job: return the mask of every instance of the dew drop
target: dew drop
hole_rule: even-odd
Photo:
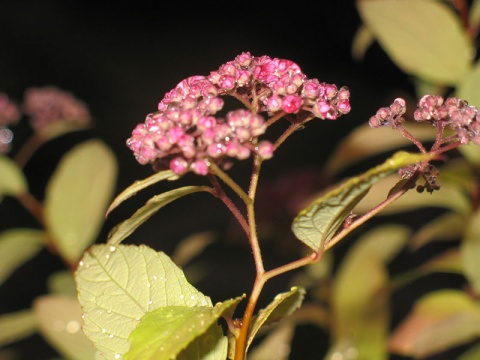
[[[117,353],[114,355],[115,360],[116,359],[120,359],[121,357],[121,355]]]
[[[107,309],[107,313],[110,314],[112,313],[112,310],[111,309]]]
[[[116,246],[112,245],[109,247],[109,251],[111,252],[115,252],[116,250]]]
[[[147,288],[150,288],[151,286],[151,284],[149,283],[147,283]]]
[[[110,257],[109,253],[108,255],[107,253],[105,256],[106,259],[109,259]]]
[[[69,321],[66,325],[66,330],[69,334],[73,334],[77,333],[80,329],[81,327],[79,323],[79,322],[72,320],[73,321]]]
[[[195,295],[191,295],[190,298],[191,300],[195,300],[196,299]]]
[[[153,304],[153,300],[150,300],[149,303],[151,306]]]
[[[101,332],[104,333],[106,333],[106,329],[104,328],[102,328]]]
[[[83,266],[84,264],[83,260],[82,259],[79,263],[79,266]]]
[[[185,296],[182,294],[180,295],[180,299],[184,299]]]
[[[110,339],[114,338],[114,335],[113,334],[109,334],[108,336]]]
[[[157,280],[157,276],[155,274],[153,277],[153,280]]]

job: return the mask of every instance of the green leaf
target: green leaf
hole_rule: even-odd
[[[459,146],[458,149],[461,154],[472,164],[475,165],[476,169],[480,168],[480,153],[478,145],[473,143],[469,143],[469,144]]]
[[[466,351],[460,355],[457,359],[458,360],[476,360],[480,358],[480,344],[476,344]],[[478,3],[478,1],[475,2]]]
[[[154,184],[163,180],[171,180],[179,178],[173,171],[169,170],[164,170],[166,171],[161,171],[145,179],[136,181],[120,193],[113,201],[108,208],[106,212],[106,216],[118,206],[123,202],[129,198],[135,195],[140,191]]]
[[[394,331],[389,342],[389,349],[395,353],[416,358],[425,358],[440,352],[469,342],[480,336],[480,308],[476,302],[463,292],[449,289],[432,292],[420,299],[415,305],[413,310]]]
[[[300,307],[305,295],[305,290],[302,288],[293,287],[287,292],[278,294],[270,304],[265,308],[260,310],[257,316],[253,319],[248,336],[247,349],[251,344],[259,330],[263,326],[269,325],[291,315],[294,311]]]
[[[24,310],[7,314],[0,315],[0,347],[10,343],[21,340],[30,336],[34,334],[37,330],[37,321],[34,312],[30,309],[26,309],[28,310]]]
[[[235,307],[244,297],[235,298],[218,304],[214,307],[204,307],[168,306],[157,309],[145,315],[137,327],[132,333],[130,337],[132,342],[130,349],[125,356],[125,360],[176,359],[179,353],[199,337],[204,334],[209,338],[213,335],[209,329],[214,326],[213,330],[217,329],[216,323],[220,316],[231,307]],[[210,340],[209,343],[213,348],[204,347],[202,344],[195,344],[194,348],[200,352],[194,356],[187,359],[204,359],[206,355],[214,349],[220,340],[223,344],[221,348],[215,350],[225,354],[223,358],[226,359],[227,349],[227,340],[220,331],[220,336]]]
[[[380,165],[371,169],[363,174],[352,178],[330,192],[314,201],[305,209],[300,212],[294,220],[292,225],[292,229],[297,238],[303,242],[313,250],[317,251],[322,248],[326,240],[330,239],[344,222],[346,218],[357,204],[367,193],[374,184],[383,178],[397,170],[408,165],[422,161],[432,159],[433,154],[410,154],[403,151],[399,151]]]
[[[75,275],[80,302],[84,311],[85,333],[103,353],[106,359],[117,359],[127,353],[130,346],[129,336],[137,326],[144,315],[159,308],[167,306],[212,306],[210,299],[189,284],[180,268],[172,262],[168,256],[162,252],[157,252],[146,246],[121,245],[113,246],[103,244],[93,246],[85,253]]]
[[[465,224],[465,235],[461,243],[460,248],[461,254],[466,276],[476,294],[480,294],[480,263],[478,260],[478,256],[480,253],[480,209],[478,209]]]
[[[46,190],[45,213],[47,228],[61,256],[69,262],[75,264],[87,247],[95,241],[103,223],[105,210],[113,192],[116,181],[117,167],[116,160],[111,150],[102,142],[98,140],[90,140],[75,147],[64,156],[48,184]]]
[[[387,127],[382,127],[373,129],[366,123],[356,128],[337,145],[329,159],[324,169],[331,174],[336,174],[350,166],[384,152],[395,150],[411,145],[411,142],[399,134],[399,132]],[[436,134],[431,127],[423,126],[423,124],[414,123],[410,124],[405,124],[407,129],[420,141],[434,141]]]
[[[440,215],[424,225],[414,234],[410,242],[410,245],[413,250],[417,250],[421,247],[426,245],[433,241],[448,241],[454,239],[458,239],[464,234],[466,217],[457,213],[452,212],[448,212]]]
[[[46,244],[46,236],[45,231],[33,229],[20,229],[10,229],[0,233],[0,285],[20,266],[35,256]]]
[[[364,58],[365,54],[368,49],[373,43],[375,39],[371,31],[365,26],[361,25],[357,30],[354,36],[352,43],[352,48],[351,50],[353,58],[358,61]]]
[[[135,212],[131,217],[113,228],[110,232],[108,238],[108,243],[111,245],[117,245],[132,233],[137,228],[152,216],[160,209],[166,205],[177,199],[187,195],[202,191],[211,191],[211,188],[204,186],[187,186],[181,188],[175,189],[153,197],[142,207]]]
[[[436,0],[365,0],[357,2],[358,10],[364,24],[372,31],[379,43],[397,66],[406,73],[434,83],[445,85],[455,85],[466,75],[473,59],[474,50],[468,35],[464,29],[458,16],[445,4]],[[434,36],[431,35],[434,28]]]
[[[71,271],[69,270],[63,270],[54,273],[48,277],[47,282],[49,293],[59,295],[69,295],[75,297],[77,296],[77,292],[76,287],[75,280]]]
[[[478,84],[480,81],[480,62],[477,62],[475,65],[458,85],[456,91],[456,97],[460,98],[467,101],[469,105],[473,105],[480,108],[480,89],[478,88]]]
[[[39,330],[43,337],[54,348],[67,359],[76,360],[94,359],[97,351],[90,340],[86,337],[82,330],[82,311],[78,300],[74,297],[66,296],[50,295],[37,298],[34,303],[34,309],[38,320]]]
[[[249,353],[248,360],[288,360],[291,346],[291,342],[294,336],[294,331],[295,329],[294,324],[289,323],[285,324],[282,324],[274,329],[263,339],[261,343],[254,347]]]
[[[22,171],[14,161],[4,155],[0,155],[0,196],[6,195],[13,196],[19,196],[24,193],[27,192],[28,188],[27,181]]]
[[[480,1],[478,0],[473,0],[470,7],[469,12],[469,25],[473,28],[478,28],[480,25]]]
[[[410,229],[397,225],[385,225],[373,229],[358,239],[342,261],[338,270],[333,287],[332,297],[333,313],[333,332],[334,344],[329,353],[339,352],[344,353],[354,350],[361,355],[361,359],[386,359],[387,355],[384,347],[387,337],[389,325],[389,302],[387,262],[391,261],[405,245],[410,233]]]

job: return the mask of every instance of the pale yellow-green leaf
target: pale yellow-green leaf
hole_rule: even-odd
[[[193,259],[197,256],[201,254],[206,247],[215,241],[215,233],[211,231],[195,233],[180,241],[171,257],[176,264],[180,266],[185,266]]]
[[[458,248],[454,248],[435,256],[427,261],[423,262],[419,270],[418,274],[419,276],[434,272],[445,272],[452,273],[463,274],[463,268]]]
[[[469,10],[469,25],[474,28],[478,28],[480,25],[480,1],[478,0],[473,0]]]
[[[465,230],[465,222],[467,218],[463,215],[453,212],[448,212],[440,215],[424,225],[413,235],[410,241],[410,247],[414,250],[416,250],[423,246],[433,241],[448,241],[454,239],[460,239]]]
[[[16,163],[5,155],[0,155],[0,197],[4,195],[14,196],[18,196],[26,192],[28,189],[27,181],[22,171]]]
[[[337,174],[346,168],[370,157],[386,152],[394,150],[411,145],[411,142],[405,138],[398,132],[388,127],[372,128],[366,123],[357,127],[349,134],[336,146],[325,167],[326,171],[332,174]],[[436,134],[432,127],[416,123],[409,123],[404,126],[420,141],[434,141]]]
[[[79,300],[83,308],[85,325],[84,330],[87,335],[103,353],[104,358],[115,360],[119,356],[126,354],[130,346],[129,336],[139,323],[142,317],[147,313],[164,306],[212,306],[211,300],[189,284],[180,268],[170,260],[168,256],[162,252],[158,252],[146,246],[120,245],[116,246],[104,245],[93,245],[83,257],[75,276],[79,295]]]
[[[458,148],[459,152],[472,164],[477,168],[475,169],[480,169],[480,146],[473,143],[468,143],[470,144],[463,145]]]
[[[480,336],[480,306],[465,293],[457,290],[449,289],[432,292],[417,301],[412,311],[400,324],[394,331],[389,341],[389,349],[394,353],[417,358],[424,358],[444,350],[467,343]]]
[[[329,352],[338,352],[346,354],[350,351],[355,351],[361,355],[360,359],[386,359],[387,355],[384,346],[387,338],[389,323],[389,301],[387,264],[405,245],[410,232],[407,228],[397,225],[387,225],[375,228],[358,239],[341,263],[334,281],[332,290],[333,322],[333,345]]]
[[[426,81],[420,78],[414,78],[413,81],[415,88],[415,94],[417,99],[421,99],[424,95],[435,95],[444,96],[448,89],[448,87],[440,85],[439,84]]]
[[[59,295],[67,295],[75,297],[77,296],[77,292],[76,287],[74,276],[70,270],[62,270],[57,272],[56,272],[49,276],[47,282],[49,293]]]
[[[210,191],[211,188],[204,186],[186,186],[181,188],[175,189],[153,197],[147,201],[145,205],[139,209],[128,219],[118,225],[111,230],[108,237],[108,243],[111,245],[116,245],[118,244],[131,234],[142,224],[152,216],[160,209],[171,202],[181,197],[201,191]]]
[[[355,34],[352,43],[352,48],[351,50],[353,58],[358,61],[364,58],[365,54],[368,49],[374,42],[375,38],[370,30],[365,25],[360,25]]]
[[[67,359],[74,360],[94,360],[97,351],[90,340],[86,337],[82,330],[83,321],[82,318],[82,311],[79,302],[75,297],[54,295],[48,295],[37,298],[34,302],[34,309],[39,325],[39,330],[43,338],[47,340],[49,344]]]
[[[382,164],[375,167],[360,175],[350,179],[331,191],[315,200],[306,208],[299,213],[294,220],[292,226],[292,230],[298,239],[315,251],[322,249],[325,242],[332,237],[343,223],[352,210],[362,199],[373,185],[400,168],[416,163],[427,160],[432,159],[432,154],[411,154],[400,150]]]
[[[465,226],[465,234],[460,246],[461,254],[466,276],[469,282],[476,294],[480,294],[480,264],[479,260],[480,252],[480,209],[479,209],[468,219],[466,219]]]
[[[0,285],[19,267],[32,258],[46,245],[46,235],[43,230],[20,228],[12,229],[6,230],[0,233]]]
[[[227,356],[227,340],[222,331],[216,332],[218,319],[231,307],[235,308],[244,297],[240,297],[216,304],[214,308],[206,306],[201,307],[171,306],[161,307],[146,314],[137,327],[130,336],[131,346],[129,350],[124,356],[125,360],[177,359],[179,354],[184,350],[192,355],[187,359],[205,359],[217,352],[224,354],[223,359]],[[208,337],[212,337],[209,348],[204,343]],[[224,343],[222,347],[216,348],[219,342]],[[202,342],[195,342],[196,338]]]
[[[477,62],[475,65],[462,80],[457,86],[455,96],[461,99],[465,100],[471,105],[478,107],[480,107],[480,90],[478,85],[480,81],[480,62]]]
[[[34,334],[37,330],[37,321],[34,312],[30,309],[0,315],[0,346],[3,346],[13,342],[21,340]]]
[[[119,195],[117,195],[108,208],[106,212],[106,216],[108,216],[110,212],[123,202],[129,198],[135,195],[140,191],[154,184],[163,180],[170,180],[178,178],[178,176],[170,170],[165,170],[154,174],[145,179],[136,181],[128,187],[122,191]]]
[[[363,22],[372,32],[379,43],[395,64],[404,72],[434,83],[445,85],[455,85],[464,77],[470,68],[474,53],[473,47],[468,35],[464,29],[458,16],[445,3],[435,0],[365,0],[356,2],[359,13]]]
[[[260,310],[253,320],[249,332],[247,344],[247,349],[251,344],[261,327],[277,322],[291,315],[294,311],[300,307],[304,299],[305,291],[303,288],[293,287],[287,292],[278,294],[270,304],[265,308]]]
[[[293,338],[295,329],[294,325],[290,323],[280,325],[274,329],[263,339],[261,343],[256,346],[249,352],[248,359],[251,360],[288,360],[289,358],[291,346],[291,342]]]
[[[104,143],[96,139],[87,141],[76,146],[63,157],[47,186],[45,204],[45,218],[48,230],[61,256],[69,262],[76,263],[86,248],[94,242],[103,224],[105,211],[111,198],[116,183],[117,163],[113,153]]]
[[[477,345],[474,345],[464,352],[456,359],[458,360],[476,360],[480,359],[480,344],[475,344]],[[477,1],[476,1],[477,3],[479,2]]]

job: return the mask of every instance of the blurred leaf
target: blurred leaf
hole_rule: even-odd
[[[90,340],[86,337],[82,330],[82,311],[80,305],[75,297],[53,295],[38,297],[34,303],[34,308],[38,321],[40,333],[49,343],[54,348],[67,359],[74,360],[93,360],[97,351]]]
[[[46,245],[46,236],[45,231],[33,229],[19,228],[6,230],[0,233],[0,287],[4,282],[16,269],[35,256]]]
[[[438,216],[431,221],[422,226],[412,237],[410,241],[410,245],[413,250],[416,250],[423,246],[424,246],[433,241],[446,241],[456,239],[460,239],[465,229],[465,223],[466,219],[464,215],[452,212],[448,212]]]
[[[175,189],[153,197],[147,201],[145,205],[139,209],[128,219],[114,227],[110,232],[108,238],[108,244],[113,245],[117,245],[132,233],[137,228],[152,216],[160,209],[171,202],[177,199],[187,195],[202,191],[210,191],[212,188],[205,186],[186,186],[181,188]]]
[[[214,232],[208,231],[205,232],[195,233],[180,241],[171,257],[174,262],[179,266],[184,266],[188,264],[191,260],[197,256],[209,245],[215,241],[215,236]]]
[[[274,329],[263,339],[261,343],[254,347],[249,353],[248,360],[288,360],[290,352],[290,345],[293,338],[295,329],[294,325],[290,323],[280,325]]]
[[[123,202],[129,198],[135,195],[140,191],[156,183],[166,179],[171,180],[179,177],[170,170],[164,170],[166,171],[161,171],[145,179],[136,181],[131,185],[121,192],[113,201],[108,208],[105,216],[108,216],[110,212]]]
[[[352,210],[367,193],[370,188],[377,182],[397,170],[408,165],[422,161],[431,159],[435,155],[429,154],[411,154],[403,151],[399,151],[383,163],[369,170],[363,174],[352,178],[323,196],[315,200],[305,209],[300,212],[294,220],[292,225],[292,229],[297,238],[315,251],[323,248],[325,241],[331,238],[343,223]]]
[[[5,155],[0,155],[0,196],[6,195],[13,196],[19,196],[24,193],[27,192],[28,188],[27,181],[22,171],[16,163]]]
[[[476,28],[480,27],[480,1],[478,0],[473,0],[469,10],[469,25],[474,28]]]
[[[439,182],[441,185],[441,189],[432,193],[424,193],[420,194],[413,190],[407,192],[401,197],[381,211],[378,215],[389,215],[416,210],[427,207],[443,208],[457,212],[464,215],[469,215],[471,206],[470,201],[464,194],[462,190],[459,186],[446,182],[442,180],[442,173],[440,173]],[[363,198],[354,209],[354,213],[363,214],[370,210],[381,202],[385,200],[391,188],[395,186],[399,179],[398,175],[394,174],[377,183],[375,189]]]
[[[360,355],[359,359],[388,359],[385,347],[389,325],[389,299],[387,262],[393,259],[405,245],[410,233],[408,228],[397,225],[385,225],[373,229],[358,239],[342,261],[339,268],[333,284],[332,295],[333,317],[333,334],[334,344],[329,353],[339,352],[344,354],[354,352]]]
[[[462,99],[468,101],[469,105],[473,105],[480,108],[480,90],[478,84],[480,81],[480,62],[477,62],[475,65],[462,80],[457,86],[455,96]]]
[[[259,310],[258,315],[253,319],[248,336],[247,349],[251,344],[260,328],[267,325],[277,322],[286,317],[290,316],[294,311],[300,307],[304,299],[305,291],[303,288],[292,287],[288,292],[278,294],[270,304],[266,308]]]
[[[389,349],[394,353],[417,358],[424,358],[445,350],[468,342],[480,336],[480,306],[466,294],[460,291],[450,289],[432,292],[417,301],[412,311],[394,331],[389,342]]]
[[[34,313],[31,309],[27,309],[11,313],[0,315],[0,346],[4,346],[4,345],[24,339],[34,334],[37,330],[37,320]]]
[[[476,344],[466,351],[460,355],[457,359],[458,360],[476,360],[480,359],[480,344]],[[479,2],[478,0],[477,3]]]
[[[130,346],[129,336],[145,314],[164,306],[212,306],[210,299],[201,293],[188,283],[182,271],[162,252],[157,252],[146,246],[120,245],[116,247],[102,244],[92,246],[85,254],[82,259],[75,275],[80,302],[83,308],[85,325],[84,332],[104,354],[105,358],[110,359],[126,354]]]
[[[202,306],[204,307],[168,306],[159,308],[146,314],[130,336],[131,346],[124,359],[131,360],[176,359],[179,353],[188,346],[193,346],[191,350],[187,348],[186,352],[195,352],[187,359],[226,359],[227,353],[227,340],[222,331],[217,332],[217,320],[231,307],[235,308],[244,297],[240,297],[217,304],[213,307]],[[199,339],[203,334],[206,339],[213,337],[210,341],[211,347],[207,347],[201,342],[193,342]]]
[[[438,95],[443,96],[446,92],[448,90],[447,87],[434,83],[426,81],[420,78],[415,78],[413,80],[415,88],[415,96],[419,99],[425,95],[429,94],[432,95]],[[431,128],[430,131],[432,130]]]
[[[459,250],[455,248],[442,253],[423,263],[420,268],[422,275],[433,272],[445,272],[463,274],[463,267],[461,261]]]
[[[402,136],[399,132],[387,127],[382,127],[373,129],[366,123],[356,128],[338,144],[329,159],[326,165],[326,171],[332,174],[336,174],[348,167],[361,161],[384,152],[394,150],[411,145],[411,142]],[[432,128],[419,123],[406,124],[406,128],[420,141],[433,141],[436,135]]]
[[[73,297],[77,297],[77,293],[76,286],[74,276],[70,270],[63,270],[54,273],[50,275],[47,281],[48,289],[49,289],[49,293],[59,295],[69,295]]]
[[[465,225],[465,235],[460,245],[460,249],[466,277],[473,288],[476,294],[480,294],[480,264],[479,260],[480,248],[480,209],[477,210],[467,221]]]
[[[480,167],[480,152],[477,144],[472,143],[468,143],[470,144],[459,146],[458,149],[459,151],[472,165],[473,163],[478,170]]]
[[[365,25],[360,25],[355,34],[353,39],[352,46],[352,55],[353,59],[358,60],[356,61],[363,59],[368,48],[372,45],[375,40],[375,38],[370,30]]]
[[[75,264],[87,247],[95,241],[103,223],[105,210],[108,205],[116,183],[117,167],[116,160],[111,150],[102,142],[98,140],[89,140],[75,147],[63,157],[47,186],[45,204],[45,213],[47,228],[61,256],[69,262]]]
[[[434,83],[445,85],[454,85],[466,75],[472,62],[474,51],[468,35],[464,30],[458,16],[445,4],[436,0],[365,0],[356,2],[358,10],[364,24],[372,31],[379,43],[395,64],[404,72]],[[432,29],[435,29],[435,36],[432,36]]]

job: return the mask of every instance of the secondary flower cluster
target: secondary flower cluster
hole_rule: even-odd
[[[273,59],[267,56],[255,57],[246,52],[223,65],[216,71],[212,71],[209,76],[192,76],[182,81],[173,89],[165,94],[164,98],[158,103],[158,111],[147,115],[145,122],[137,125],[127,141],[127,145],[133,152],[138,162],[142,164],[151,163],[156,171],[168,168],[180,175],[190,170],[201,175],[208,174],[210,160],[225,167],[230,164],[230,159],[244,160],[254,153],[265,159],[273,157],[274,145],[268,140],[259,141],[258,137],[265,133],[267,125],[260,113],[265,113],[269,116],[279,115],[298,116],[288,120],[305,121],[314,117],[333,120],[350,111],[349,92],[347,88],[338,89],[335,85],[321,83],[316,79],[307,79],[297,64],[289,60]],[[225,117],[214,116],[224,107],[223,95],[230,95],[241,99],[247,108],[228,112]]]
[[[29,88],[25,93],[22,111],[30,117],[30,124],[33,129],[38,131],[55,122],[62,121],[68,121],[75,122],[82,125],[88,125],[91,120],[90,114],[86,105],[75,97],[70,93],[51,86],[37,88]]]

